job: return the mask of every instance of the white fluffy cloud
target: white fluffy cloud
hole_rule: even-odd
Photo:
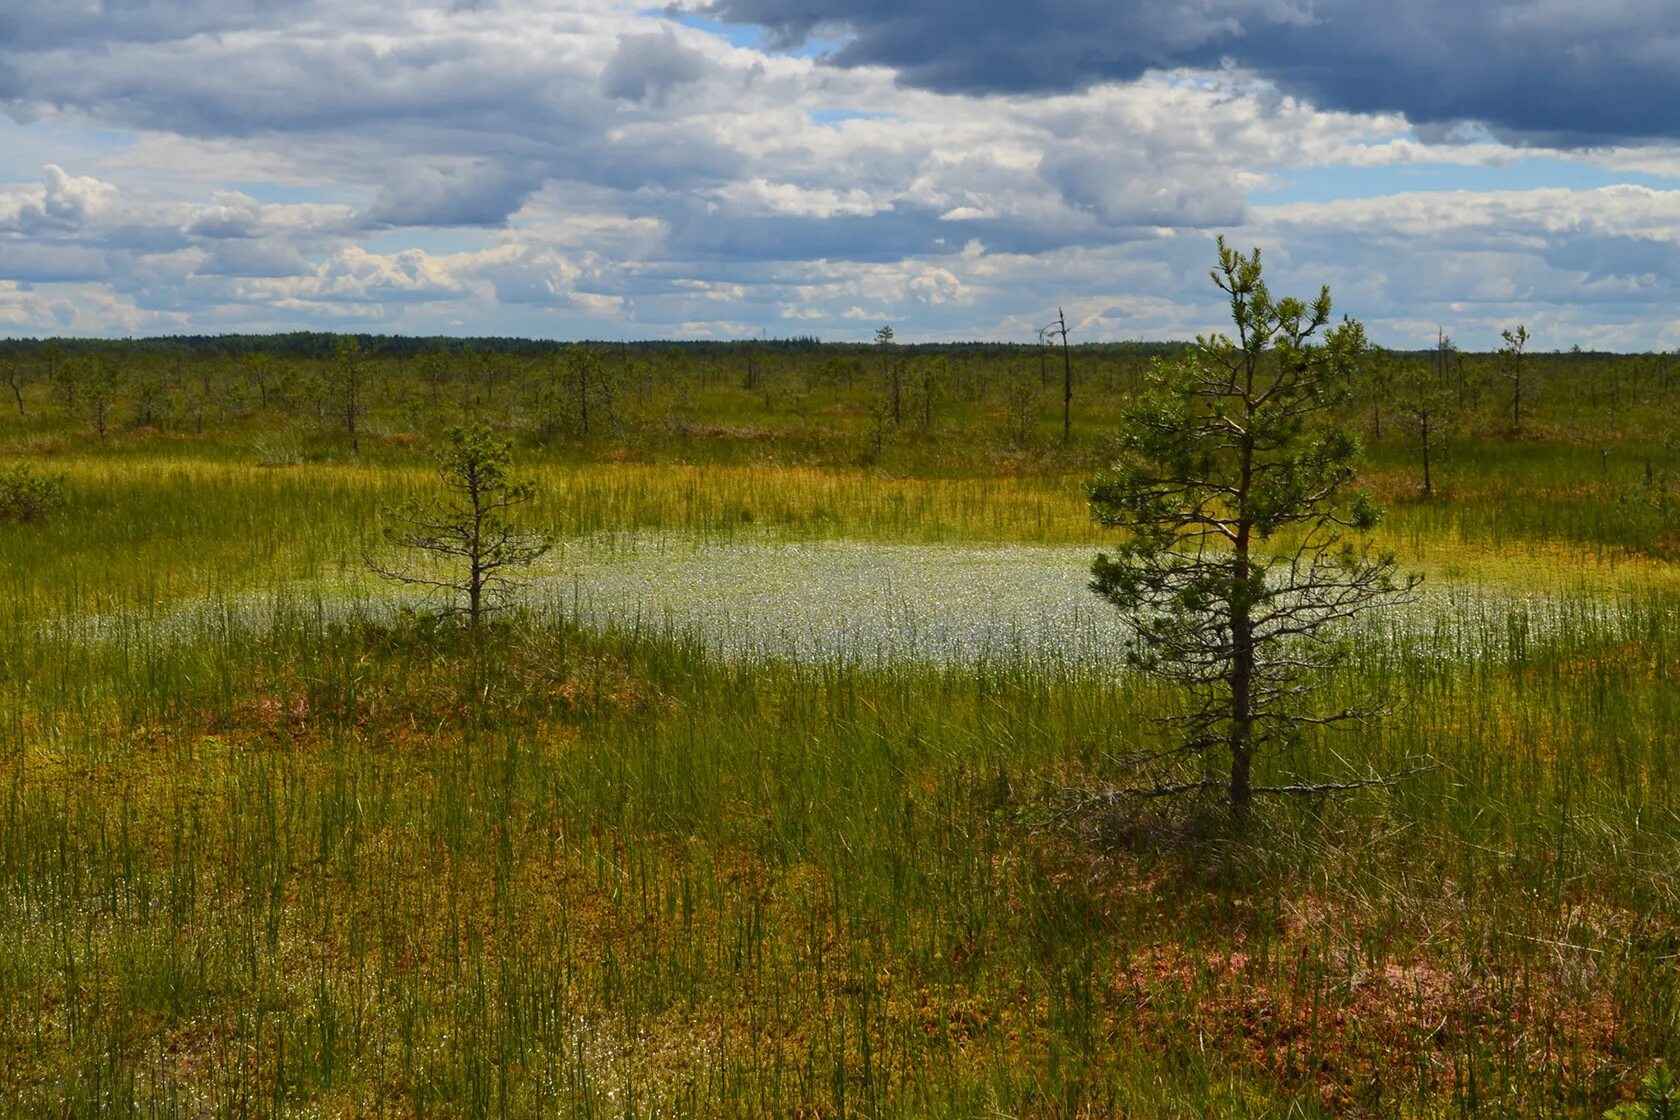
[[[0,229],[16,234],[31,235],[77,231],[117,210],[120,198],[115,187],[92,177],[73,177],[55,164],[44,167],[44,180],[41,184],[0,196]]]

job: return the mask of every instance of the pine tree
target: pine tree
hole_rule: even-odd
[[[1088,488],[1095,518],[1130,535],[1114,553],[1097,556],[1091,587],[1123,612],[1135,636],[1131,654],[1135,665],[1185,687],[1193,699],[1175,744],[1137,759],[1154,780],[1123,792],[1150,795],[1222,789],[1240,817],[1257,792],[1320,792],[1370,781],[1259,786],[1252,779],[1256,754],[1290,747],[1307,727],[1335,725],[1370,714],[1367,709],[1319,710],[1313,678],[1331,664],[1336,623],[1406,597],[1415,581],[1398,578],[1394,557],[1354,549],[1344,533],[1374,526],[1379,513],[1353,485],[1362,447],[1336,419],[1356,386],[1367,349],[1361,324],[1345,320],[1332,328],[1328,287],[1309,304],[1293,298],[1274,300],[1262,279],[1259,250],[1245,256],[1220,242],[1213,281],[1227,295],[1236,336],[1202,336],[1191,353],[1153,366],[1147,389],[1126,409],[1118,462]]]
[[[507,511],[530,501],[535,493],[534,484],[511,475],[511,445],[480,423],[448,430],[449,445],[439,457],[438,474],[448,497],[430,504],[386,511],[392,523],[385,532],[388,543],[435,557],[456,569],[392,569],[369,558],[367,564],[378,575],[397,582],[441,590],[452,594],[451,612],[464,612],[475,628],[487,613],[503,605],[520,583],[511,573],[533,563],[552,547],[544,535],[515,528]]]

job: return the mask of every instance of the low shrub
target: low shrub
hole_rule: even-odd
[[[35,521],[50,515],[63,507],[65,500],[63,474],[38,474],[29,464],[19,463],[8,467],[0,467],[0,523]]]

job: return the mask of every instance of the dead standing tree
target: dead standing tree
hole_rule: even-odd
[[[1062,441],[1065,446],[1071,439],[1071,404],[1073,392],[1068,336],[1069,331],[1062,308],[1058,307],[1058,318],[1040,329],[1039,333],[1041,353],[1041,375],[1043,350],[1049,339],[1059,337],[1063,361],[1063,432]]]
[[[28,370],[18,360],[9,358],[6,363],[7,383],[14,397],[19,419],[27,418],[26,406],[23,389],[28,380]]]

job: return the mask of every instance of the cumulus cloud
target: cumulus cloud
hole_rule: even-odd
[[[457,267],[465,274],[491,283],[499,302],[510,305],[568,309],[599,318],[614,319],[623,313],[628,302],[624,296],[599,289],[602,278],[598,263],[590,257],[576,262],[550,245],[528,242],[513,242],[494,249],[457,258]]]
[[[0,196],[0,229],[25,234],[75,231],[111,213],[121,202],[116,186],[91,177],[71,175],[58,165],[48,164],[45,169],[45,181],[40,185]]]
[[[420,250],[405,250],[389,256],[371,253],[357,246],[350,246],[334,254],[310,275],[293,281],[276,282],[270,289],[277,297],[317,301],[370,303],[434,300],[461,294],[461,282],[437,259]]]
[[[262,209],[260,204],[249,196],[237,191],[216,191],[213,195],[212,203],[194,215],[184,227],[184,232],[190,236],[213,238],[249,238],[257,235],[262,225]]]

